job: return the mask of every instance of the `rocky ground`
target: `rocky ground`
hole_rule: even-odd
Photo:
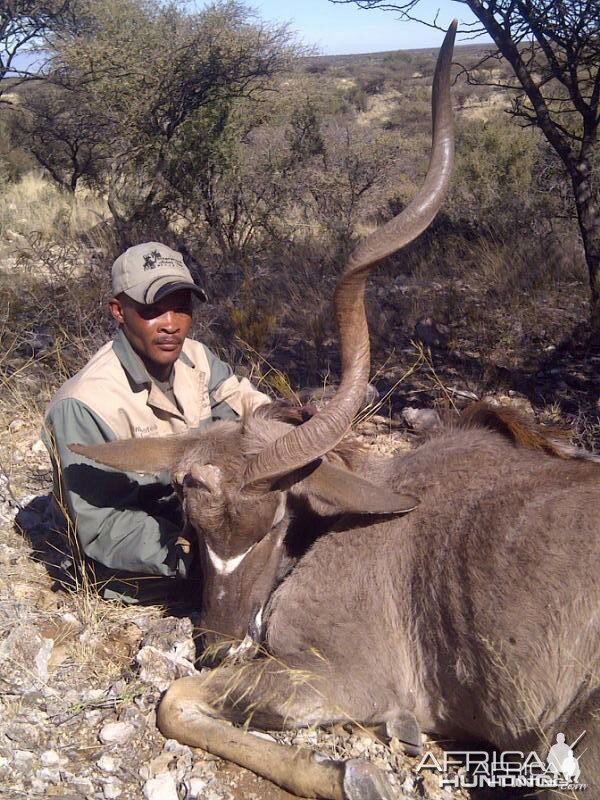
[[[41,414],[54,380],[48,365],[29,344],[29,351],[12,353],[6,376],[6,394],[0,406],[0,712],[0,798],[111,798],[161,800],[200,798],[207,800],[279,800],[291,796],[255,775],[202,752],[163,739],[155,725],[156,707],[162,692],[175,677],[194,673],[193,607],[128,607],[100,599],[88,582],[66,587],[56,569],[61,560],[61,543],[48,535],[47,498],[51,483],[50,463],[39,437]],[[575,329],[555,345],[529,347],[530,358],[512,359],[510,349],[483,357],[461,327],[441,329],[425,319],[414,330],[416,343],[395,358],[409,366],[394,366],[376,375],[379,395],[371,398],[375,406],[361,425],[361,434],[381,452],[393,453],[435,428],[445,412],[484,395],[494,386],[496,399],[515,405],[539,421],[569,425],[576,443],[599,448],[598,403],[600,354],[590,351]],[[418,759],[406,757],[394,740],[386,746],[373,735],[336,731],[306,731],[284,737],[281,741],[311,747],[335,758],[368,758],[387,772],[396,798],[431,800],[462,800],[468,793],[440,789],[433,773],[417,774]],[[425,748],[436,750],[436,744],[428,741]]]
[[[59,544],[48,538],[46,497],[51,481],[50,463],[38,437],[40,419],[33,414],[30,419],[15,417],[9,422],[0,447],[0,750],[0,798],[58,798],[179,800],[198,798],[205,800],[281,800],[292,796],[248,771],[162,737],[156,728],[156,707],[161,694],[174,678],[194,673],[193,608],[129,607],[100,599],[88,584],[74,588],[62,586],[55,568],[60,559]],[[313,730],[278,737],[282,742],[311,747],[336,758],[368,758],[388,773],[395,798],[462,799],[467,793],[439,789],[432,773],[417,774],[418,759],[405,756],[394,738],[388,746],[364,732],[360,736],[337,728],[333,733]],[[374,418],[362,428],[381,451],[407,447],[405,438],[389,420]]]

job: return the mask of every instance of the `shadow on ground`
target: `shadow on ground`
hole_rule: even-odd
[[[48,494],[36,497],[20,509],[15,519],[15,529],[31,546],[33,559],[43,564],[53,582],[51,591],[62,592],[95,591],[107,600],[120,600],[129,605],[134,604],[143,606],[160,605],[169,616],[191,616],[199,608],[201,590],[199,577],[183,580],[150,576],[139,576],[121,572],[116,573],[74,552],[67,536],[56,519],[52,507],[52,496]]]

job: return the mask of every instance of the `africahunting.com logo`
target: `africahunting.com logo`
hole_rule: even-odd
[[[557,733],[556,742],[550,747],[545,761],[535,752],[507,751],[499,753],[490,753],[486,751],[446,751],[441,761],[431,752],[426,752],[417,767],[417,771],[428,770],[439,773],[439,787],[468,788],[551,788],[563,790],[581,790],[586,788],[585,784],[579,782],[581,771],[579,761],[585,751],[575,756],[575,749],[585,735],[585,730],[570,744],[566,744],[564,733]]]

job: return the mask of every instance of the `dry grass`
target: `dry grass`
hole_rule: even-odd
[[[60,189],[36,171],[25,175],[16,183],[6,185],[0,197],[0,239],[3,243],[0,252],[0,256],[15,255],[26,246],[30,237],[34,232],[47,238],[62,239],[72,239],[85,232],[109,218],[109,212],[105,199],[90,191],[82,190],[73,195]]]
[[[287,374],[273,365],[270,361],[259,353],[253,346],[239,336],[236,341],[248,370],[248,378],[256,387],[269,394],[274,393],[278,396],[295,403],[300,404],[298,396]]]

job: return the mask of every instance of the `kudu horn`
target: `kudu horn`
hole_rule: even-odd
[[[428,227],[438,213],[448,188],[453,162],[453,117],[450,90],[450,79],[453,47],[457,24],[456,19],[450,25],[439,54],[434,77],[432,97],[433,128],[431,160],[424,185],[407,208],[359,244],[348,260],[334,296],[335,313],[340,337],[342,376],[339,389],[326,408],[302,425],[291,430],[255,456],[246,469],[243,486],[256,489],[319,458],[336,446],[347,432],[363,400],[370,371],[370,346],[364,299],[366,281],[372,268],[384,259],[412,241]]]

